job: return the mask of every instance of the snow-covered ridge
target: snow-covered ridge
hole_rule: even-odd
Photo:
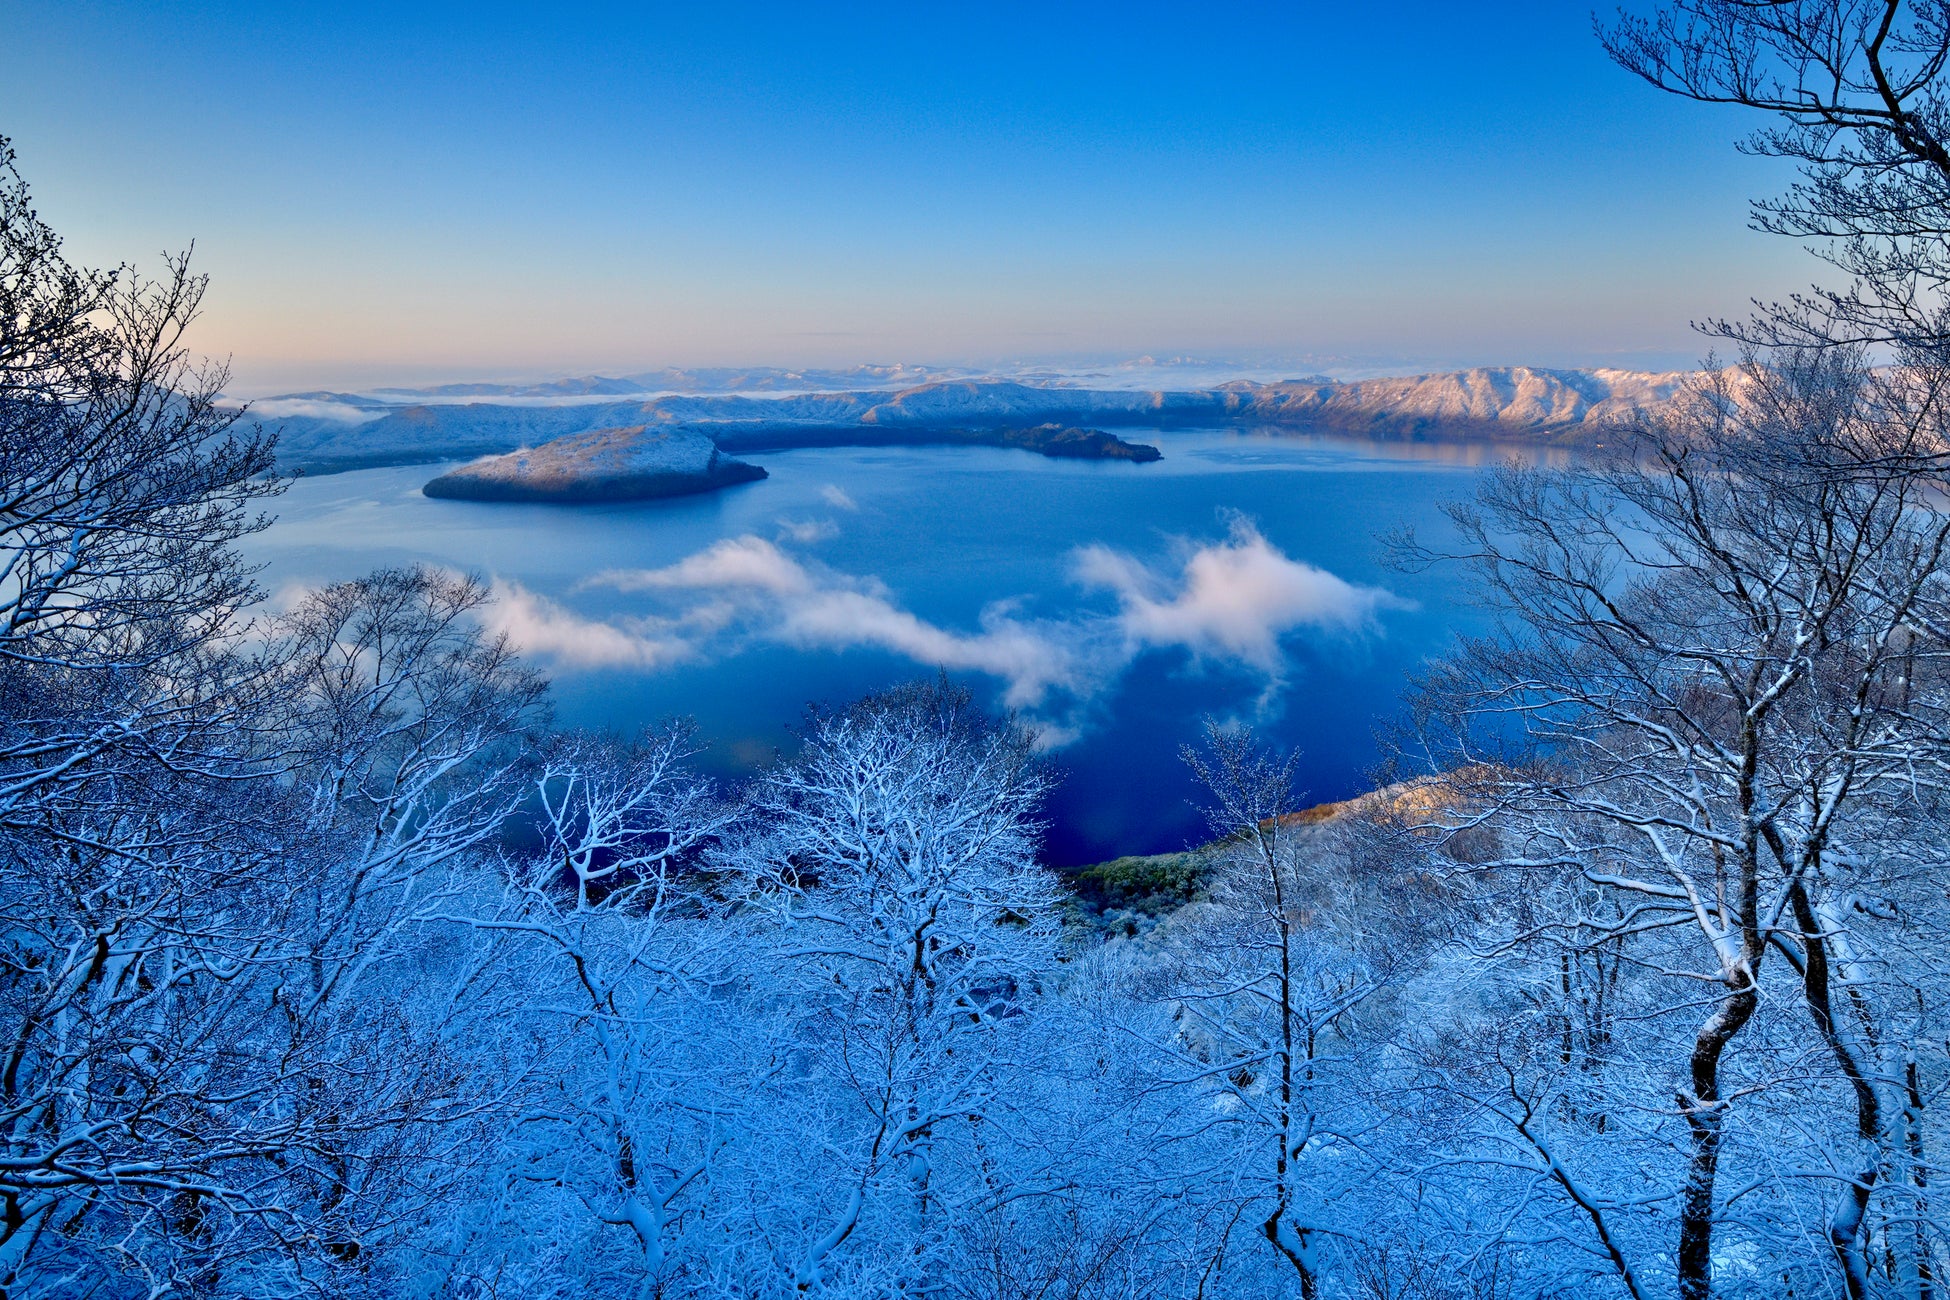
[[[1663,408],[1678,395],[1692,372],[1640,372],[1617,370],[1552,370],[1506,367],[1344,382],[1320,379],[1261,383],[1236,383],[1205,390],[1144,392],[1035,385],[1018,381],[956,380],[923,385],[876,400],[859,417],[864,423],[915,423],[986,416],[1025,418],[1060,408],[1064,418],[1187,424],[1209,416],[1217,422],[1369,427],[1378,432],[1423,433],[1501,430],[1514,434],[1563,432]]]
[[[365,395],[328,410],[333,394],[315,392],[265,400],[255,408],[264,423],[281,425],[285,464],[323,469],[496,454],[593,429],[641,425],[697,429],[731,452],[760,438],[770,447],[789,445],[792,430],[846,428],[987,428],[1046,424],[1161,427],[1251,427],[1276,431],[1335,431],[1381,438],[1481,438],[1578,441],[1604,426],[1670,405],[1692,373],[1500,367],[1344,382],[1318,378],[1262,383],[1245,381],[1183,391],[1088,387],[1066,380],[947,378],[902,387],[781,393],[693,393],[601,400],[582,390],[556,399],[387,404],[383,396]]]
[[[1313,410],[1363,419],[1501,426],[1521,430],[1557,430],[1630,418],[1638,412],[1661,409],[1673,401],[1694,372],[1643,372],[1612,369],[1564,370],[1504,366],[1401,378],[1380,378],[1340,384],[1262,386],[1263,405],[1291,413]]]

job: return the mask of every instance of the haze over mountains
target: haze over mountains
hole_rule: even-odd
[[[1008,428],[1043,425],[1169,428],[1249,428],[1275,432],[1329,432],[1398,440],[1501,440],[1574,443],[1596,438],[1604,428],[1671,403],[1692,373],[1499,367],[1348,381],[1316,377],[1265,382],[1242,380],[1186,389],[1117,387],[1114,377],[991,376],[888,365],[836,371],[749,370],[659,371],[617,378],[595,376],[533,384],[465,384],[353,394],[324,391],[282,395],[253,404],[255,417],[282,428],[280,459],[285,468],[318,472],[499,454],[594,429],[641,425],[698,430],[728,453],[850,440],[899,442],[924,431]]]

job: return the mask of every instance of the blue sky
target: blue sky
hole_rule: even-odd
[[[1169,355],[1274,358],[1323,369],[1406,369],[1467,363],[1684,365],[1705,347],[1687,322],[1798,287],[1821,272],[1804,251],[1746,230],[1746,202],[1786,180],[1776,165],[1735,155],[1731,143],[1756,122],[1663,97],[1608,64],[1578,4],[1214,5],[262,5],[0,1],[10,51],[0,116],[44,212],[84,260],[140,262],[193,239],[213,286],[200,346],[234,359],[240,388],[623,370],[668,364],[964,362]]]

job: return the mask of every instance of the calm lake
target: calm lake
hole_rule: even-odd
[[[998,708],[1010,703],[1044,734],[1064,779],[1049,806],[1049,859],[1061,865],[1180,848],[1204,838],[1195,793],[1177,754],[1207,716],[1250,722],[1301,752],[1307,801],[1346,797],[1367,787],[1378,722],[1397,712],[1405,676],[1475,623],[1460,572],[1407,575],[1384,569],[1376,534],[1409,523],[1431,538],[1447,535],[1437,504],[1470,493],[1474,471],[1505,453],[1494,448],[1415,446],[1233,433],[1123,432],[1162,447],[1165,459],[1154,464],[1060,461],[1002,449],[821,449],[756,455],[770,479],[710,495],[633,505],[558,507],[427,500],[419,490],[442,466],[386,468],[301,480],[273,505],[279,522],[246,546],[273,592],[355,576],[376,566],[425,562],[479,572],[499,584],[495,617],[552,676],[559,723],[625,730],[677,714],[697,720],[717,774],[734,780],[794,743],[790,729],[811,702],[837,703],[943,666]]]

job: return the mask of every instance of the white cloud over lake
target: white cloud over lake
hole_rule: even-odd
[[[604,570],[578,584],[580,588],[606,587],[625,592],[664,590],[754,590],[782,596],[805,592],[816,585],[814,577],[803,565],[771,542],[750,534],[722,540],[663,569]]]
[[[525,652],[569,667],[661,669],[692,656],[691,642],[680,636],[658,635],[641,622],[624,625],[588,619],[517,583],[498,579],[493,583],[493,598],[480,615],[488,631],[504,635]]]
[[[807,649],[842,650],[861,646],[886,650],[925,665],[983,673],[1007,682],[1005,697],[1012,706],[1031,707],[1042,703],[1052,687],[1076,688],[1077,666],[1058,629],[1016,622],[1004,602],[985,609],[976,632],[957,632],[931,623],[902,608],[878,579],[845,574],[801,561],[766,539],[746,535],[724,540],[662,569],[601,571],[579,585],[635,593],[682,593],[731,614],[731,618],[707,620],[722,625],[737,624],[748,636]]]
[[[1201,657],[1236,661],[1259,671],[1274,683],[1283,679],[1285,659],[1281,640],[1301,628],[1348,634],[1374,629],[1378,611],[1408,605],[1384,589],[1353,585],[1327,571],[1287,557],[1244,518],[1234,518],[1227,540],[1193,549],[1174,582],[1129,555],[1101,545],[1085,546],[1072,553],[1072,576],[1082,587],[1112,591],[1120,607],[1119,624],[1129,641],[1142,647],[1182,647]]]
[[[836,523],[829,519],[817,519],[799,520],[781,517],[776,521],[778,528],[777,541],[808,545],[838,537],[840,531]]]
[[[1224,540],[1183,544],[1175,572],[1103,545],[1081,546],[1069,556],[1070,577],[1085,598],[1107,592],[1115,610],[1082,604],[1061,618],[1026,618],[1018,601],[999,600],[984,607],[972,628],[945,627],[912,611],[877,577],[842,572],[787,550],[781,542],[818,540],[783,527],[780,542],[749,534],[725,539],[661,568],[605,570],[579,582],[574,591],[605,590],[645,599],[644,612],[594,619],[514,583],[499,581],[485,622],[537,657],[568,667],[657,669],[735,654],[746,644],[764,643],[832,653],[862,647],[899,655],[919,665],[987,675],[1001,682],[1008,706],[1043,715],[1049,743],[1073,740],[1089,707],[1143,652],[1180,649],[1200,661],[1234,666],[1264,681],[1263,703],[1278,693],[1287,678],[1286,640],[1302,632],[1345,639],[1378,631],[1380,613],[1409,605],[1383,589],[1357,585],[1284,554],[1245,519],[1234,519]]]

